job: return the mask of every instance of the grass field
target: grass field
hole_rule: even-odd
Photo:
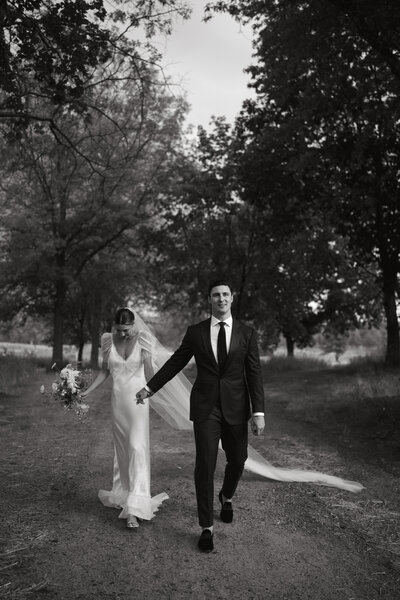
[[[50,360],[52,355],[52,346],[41,344],[32,344],[9,342],[0,341],[0,355],[13,355],[23,357],[33,357],[39,359]],[[64,355],[66,360],[76,360],[77,350],[75,346],[65,345],[64,348]],[[89,357],[89,352],[84,353]]]

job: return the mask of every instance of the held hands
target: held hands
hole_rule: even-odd
[[[263,433],[265,426],[265,420],[263,415],[256,415],[258,416],[253,416],[251,420],[251,429],[254,435],[257,436],[261,435]]]
[[[144,400],[152,395],[146,388],[142,388],[136,395],[136,403],[139,404],[144,404]]]

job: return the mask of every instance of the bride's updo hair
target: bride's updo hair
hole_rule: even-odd
[[[119,308],[116,312],[114,319],[115,326],[116,325],[131,325],[135,322],[135,317],[134,313],[131,309],[127,307],[122,307],[124,308]]]

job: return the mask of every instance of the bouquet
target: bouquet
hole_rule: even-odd
[[[91,376],[91,370],[85,370],[81,371],[68,364],[60,371],[56,368],[56,362],[50,368],[57,371],[57,379],[52,383],[51,392],[47,392],[47,394],[60,403],[68,410],[73,410],[80,420],[86,415],[89,409],[88,404],[84,403],[80,395],[80,391],[87,387]],[[43,384],[40,389],[41,393],[46,394],[45,386]]]

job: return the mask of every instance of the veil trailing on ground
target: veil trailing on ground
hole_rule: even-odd
[[[245,464],[245,470],[269,479],[287,482],[302,482],[333,487],[352,492],[360,492],[364,487],[359,483],[319,472],[296,469],[278,468],[272,465],[257,451],[248,444],[248,458]],[[180,430],[192,430],[192,423],[189,419],[190,392],[193,384],[180,372],[169,382],[149,399],[151,407],[169,424],[173,427]],[[165,349],[139,315],[135,312],[135,323],[139,331],[138,342],[143,349],[151,353],[155,372],[168,360],[172,353]]]

